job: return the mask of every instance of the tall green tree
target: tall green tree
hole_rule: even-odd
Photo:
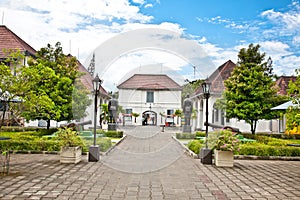
[[[275,82],[273,80],[274,77],[271,58],[265,60],[265,53],[260,53],[259,50],[260,46],[251,44],[246,48],[241,49],[238,55],[238,60],[237,65],[233,71],[231,76],[225,81],[225,86],[226,88],[225,93],[226,115],[227,118],[236,118],[239,120],[245,120],[246,123],[250,124],[252,134],[255,134],[257,123],[259,119],[266,119],[271,111],[269,110],[275,105],[272,101],[276,95],[276,91],[274,87]]]
[[[11,117],[13,117],[13,119],[7,119],[10,120],[14,120],[18,123],[19,116],[18,113],[13,110],[14,106],[12,105],[16,102],[14,102],[22,93],[25,89],[27,85],[20,81],[19,76],[17,76],[17,68],[22,66],[21,65],[21,61],[24,59],[24,55],[18,50],[16,50],[8,49],[3,51],[7,54],[5,59],[3,63],[2,61],[0,64],[0,111],[2,111],[2,113],[0,117],[0,129],[3,124],[4,124],[5,118],[6,113],[9,112]]]
[[[87,114],[86,110],[89,105],[91,105],[92,101],[88,96],[90,93],[90,91],[86,89],[86,88],[81,82],[79,79],[76,79],[74,86],[74,89],[72,95],[72,109],[73,119],[78,120],[87,116]]]
[[[289,85],[288,93],[292,98],[293,103],[297,104],[298,106],[288,108],[286,118],[287,116],[287,127],[286,127],[288,131],[293,131],[297,132],[300,126],[300,68],[298,69],[296,69],[297,78],[296,78],[295,82],[290,82]]]
[[[58,41],[53,48],[49,43],[46,48],[42,48],[38,51],[35,59],[28,62],[29,66],[22,69],[22,75],[23,79],[28,81],[29,88],[27,92],[23,97],[26,103],[27,110],[23,113],[24,117],[28,120],[43,119],[47,121],[47,128],[50,128],[50,120],[60,121],[73,119],[72,106],[72,96],[75,80],[79,75],[77,61],[75,57],[68,56],[63,54],[62,47]]]

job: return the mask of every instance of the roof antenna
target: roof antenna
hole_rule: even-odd
[[[194,74],[194,80],[195,78],[195,74],[196,66],[193,66]]]
[[[71,40],[69,40],[69,53],[71,56]]]
[[[90,73],[92,77],[94,77],[95,65],[95,54],[94,52],[90,63],[90,64],[88,68],[88,72]]]
[[[79,61],[79,47],[78,50],[78,54],[77,58]]]
[[[4,12],[3,10],[2,17],[2,25],[4,25]]]

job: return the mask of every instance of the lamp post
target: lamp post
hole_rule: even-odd
[[[99,77],[97,73],[96,76],[93,80],[92,82],[93,84],[93,90],[95,95],[94,104],[94,139],[93,146],[92,144],[89,148],[89,154],[88,161],[91,162],[95,162],[99,161],[100,154],[99,151],[99,145],[96,145],[96,133],[97,115],[97,101],[98,95],[100,91],[100,87],[102,83],[102,81]]]
[[[201,160],[201,163],[206,164],[212,164],[212,153],[211,149],[208,148],[207,140],[208,138],[208,124],[209,126],[208,119],[208,100],[210,96],[210,88],[211,84],[210,83],[205,81],[202,84],[203,95],[206,100],[206,110],[205,114],[206,118],[204,125],[206,126],[206,133],[205,148],[203,148],[202,147],[200,156]]]

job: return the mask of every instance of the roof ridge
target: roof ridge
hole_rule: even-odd
[[[0,27],[2,27],[7,31],[14,41],[20,45],[23,49],[22,50],[28,51],[32,54],[35,54],[36,52],[36,50],[30,45],[21,38],[7,27],[8,26],[2,25]]]

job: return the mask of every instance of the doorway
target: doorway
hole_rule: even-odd
[[[157,123],[157,113],[153,111],[145,111],[144,113],[143,111],[142,118],[142,124],[143,126],[152,125],[156,125]]]

